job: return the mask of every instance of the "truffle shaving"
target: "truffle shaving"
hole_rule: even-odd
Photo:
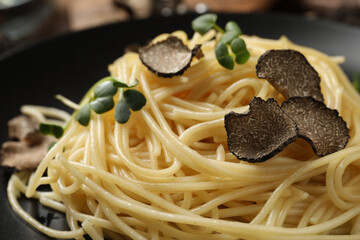
[[[201,45],[196,45],[191,51],[187,46],[183,44],[182,40],[174,36],[169,36],[166,40],[158,42],[154,44],[150,44],[144,47],[139,48],[139,55],[142,62],[149,70],[162,77],[172,77],[176,75],[182,75],[186,69],[190,66],[193,57],[201,58],[203,55],[201,49]]]
[[[12,140],[3,143],[1,148],[0,157],[1,160],[0,165],[1,166],[13,167],[20,171],[25,170],[32,170],[36,169],[39,164],[46,154],[48,149],[49,144],[57,140],[51,136],[45,136],[40,133],[38,129],[39,123],[36,119],[27,116],[21,115],[12,119],[8,122],[9,130],[9,136]]]
[[[24,115],[20,115],[16,117],[15,117],[8,122],[8,126],[9,136],[12,139],[17,139],[21,141],[25,141],[27,145],[34,145],[40,142],[43,136],[42,135],[38,129],[39,123],[36,119]]]
[[[345,147],[349,139],[349,129],[348,129],[345,121],[339,115],[338,111],[329,108],[322,102],[316,100],[311,97],[293,97],[283,103],[281,107],[285,113],[291,117],[297,124],[299,131],[299,136],[307,140],[311,145],[315,153],[320,156],[324,156],[333,153],[342,149]]]
[[[309,63],[303,54],[297,51],[289,49],[283,50],[270,50],[266,52],[260,57],[256,66],[256,70],[258,78],[267,79],[273,87],[282,94],[286,99],[297,96],[310,96],[319,101],[323,102],[323,96],[320,87],[320,77],[316,71]]]
[[[296,140],[298,130],[295,122],[283,112],[275,100],[271,98],[265,101],[255,96],[250,103],[248,112],[243,114],[232,112],[225,115],[225,126],[227,133],[229,151],[233,153],[238,159],[250,162],[261,162],[265,161],[284,149],[289,144]]]

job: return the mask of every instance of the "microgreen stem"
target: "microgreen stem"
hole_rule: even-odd
[[[221,33],[225,33],[225,30],[218,25],[219,24],[214,23],[213,26],[213,28],[217,31]]]

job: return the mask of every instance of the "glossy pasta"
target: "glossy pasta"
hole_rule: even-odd
[[[88,127],[82,127],[72,117],[63,136],[42,161],[36,172],[14,174],[9,181],[8,192],[10,202],[16,212],[37,229],[52,237],[82,239],[85,233],[93,239],[119,239],[124,235],[134,239],[345,239],[360,239],[360,98],[338,64],[345,59],[338,57],[330,57],[316,50],[296,45],[284,37],[274,40],[243,36],[251,55],[249,61],[243,65],[237,65],[234,70],[226,70],[217,63],[214,54],[214,31],[202,36],[196,34],[189,40],[183,31],[171,33],[181,38],[191,49],[196,43],[203,43],[204,59],[193,61],[191,67],[181,76],[168,79],[158,77],[143,66],[136,53],[127,53],[109,66],[110,74],[130,83],[139,79],[137,89],[145,95],[148,104],[140,111],[132,113],[129,122],[125,124],[116,123],[113,110],[104,114],[93,114]],[[259,56],[269,49],[294,49],[302,52],[320,75],[322,92],[327,106],[338,110],[350,130],[350,139],[345,149],[323,157],[316,156],[308,143],[300,139],[289,145],[281,152],[266,162],[253,164],[237,160],[227,149],[227,140],[224,125],[224,115],[230,111],[246,112],[251,99],[255,96],[265,99],[274,97],[280,104],[284,99],[267,81],[256,78],[255,66]],[[38,198],[41,203],[65,213],[70,231],[60,231],[47,228],[36,221],[20,208],[17,198],[19,192],[25,193],[27,197]],[[44,183],[51,186],[52,192],[40,192],[35,189]],[[47,116],[47,109],[29,108],[34,112]],[[154,41],[166,38],[165,34],[157,37]],[[70,103],[76,109],[79,105]]]

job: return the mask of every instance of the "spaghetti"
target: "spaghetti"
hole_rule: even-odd
[[[189,40],[184,32],[178,31],[171,34],[178,37],[191,49],[197,44],[202,44],[203,59],[193,61],[191,66],[183,75],[167,79],[159,77],[149,71],[141,63],[137,53],[127,53],[109,66],[110,74],[131,84],[138,78],[139,84],[136,88],[146,96],[147,104],[143,109],[133,113],[126,124],[116,124],[113,110],[100,115],[92,113],[89,125],[85,128],[71,118],[63,136],[44,158],[34,173],[17,173],[12,176],[8,185],[9,201],[16,212],[34,227],[50,237],[84,239],[85,233],[93,239],[121,239],[123,235],[135,239],[328,239],[360,239],[360,111],[358,104],[360,97],[338,65],[344,59],[340,57],[330,57],[316,50],[294,44],[284,37],[274,40],[243,36],[251,55],[250,59],[243,65],[238,65],[231,71],[221,67],[214,56],[215,32],[211,31],[203,36],[196,33]],[[246,112],[251,99],[255,96],[265,99],[274,98],[279,102],[285,100],[269,83],[256,77],[255,68],[258,57],[268,49],[296,49],[303,54],[320,75],[322,92],[327,106],[338,110],[350,130],[350,139],[345,149],[323,157],[316,156],[307,142],[300,139],[286,147],[283,151],[266,162],[254,164],[240,161],[228,151],[223,117],[229,111]],[[65,213],[70,230],[62,231],[51,229],[39,223],[21,208],[17,200],[20,191],[30,198],[37,198],[42,204]],[[37,192],[37,186],[49,184],[52,192]],[[47,108],[32,110],[43,116],[47,116]],[[169,34],[162,34],[152,41],[156,42],[166,38]],[[67,101],[69,105],[79,110],[79,105]]]

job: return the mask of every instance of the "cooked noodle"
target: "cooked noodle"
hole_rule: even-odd
[[[84,127],[71,119],[63,136],[48,153],[34,173],[20,173],[12,175],[8,187],[8,196],[13,209],[33,226],[47,235],[58,238],[84,239],[83,235],[87,234],[93,239],[115,239],[125,235],[133,239],[324,239],[360,239],[360,98],[338,64],[344,59],[339,57],[330,57],[316,50],[294,44],[284,37],[274,40],[243,36],[252,57],[243,65],[237,65],[234,70],[226,70],[218,64],[214,55],[214,31],[204,36],[196,34],[189,40],[183,31],[172,33],[180,38],[191,48],[197,43],[203,43],[204,59],[193,61],[191,67],[180,77],[160,78],[146,69],[136,53],[127,53],[109,66],[110,74],[128,83],[139,80],[138,90],[146,96],[147,104],[141,111],[133,112],[128,123],[124,124],[115,123],[114,109],[104,114],[92,114],[89,125]],[[269,49],[279,49],[283,48],[294,49],[304,54],[321,78],[321,87],[327,107],[338,110],[350,130],[350,139],[345,149],[324,157],[316,156],[308,143],[300,139],[266,162],[253,164],[238,160],[228,151],[226,134],[224,126],[224,115],[230,111],[246,112],[251,99],[255,96],[265,99],[274,98],[280,103],[285,100],[267,81],[256,78],[255,66],[259,56]],[[65,213],[70,231],[61,231],[51,229],[39,223],[21,208],[17,200],[20,191],[30,198],[37,198],[42,204]],[[46,184],[51,186],[52,192],[37,191],[37,187]],[[48,116],[44,109],[36,109],[37,114]],[[157,37],[154,41],[166,38],[165,34]],[[116,102],[120,96],[115,95]]]

